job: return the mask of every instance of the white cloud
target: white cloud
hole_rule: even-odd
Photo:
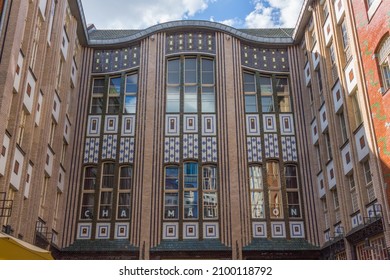
[[[255,8],[245,19],[246,26],[249,28],[261,28],[284,27],[295,27],[300,11],[302,6],[303,0],[253,0],[253,4],[255,5]]]
[[[117,0],[115,1],[115,5],[103,5],[100,1],[92,0],[82,0],[87,20],[87,23],[96,23],[96,27],[100,29],[141,29],[149,27],[156,24],[170,21],[184,19],[206,10],[209,4],[214,2],[217,0],[145,0],[139,1]]]

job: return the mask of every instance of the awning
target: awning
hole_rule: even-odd
[[[5,234],[0,232],[0,260],[54,260],[50,252],[33,245],[26,242]]]

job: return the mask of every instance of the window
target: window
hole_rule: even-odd
[[[319,145],[316,145],[315,147],[317,158],[316,156],[317,160],[318,168],[319,171],[322,170],[322,166],[320,165],[322,165],[321,154],[320,150]]]
[[[286,165],[285,168],[285,178],[287,194],[288,212],[289,217],[292,218],[297,218],[301,217],[299,194],[299,187],[298,182],[297,167],[293,165]]]
[[[120,109],[120,103],[121,83],[121,77],[114,77],[109,79],[108,101],[107,113],[110,114],[118,114]]]
[[[262,168],[259,166],[251,166],[252,167],[249,167],[250,192],[251,204],[251,208],[252,218],[255,219],[261,218],[259,219],[265,218],[265,211],[264,192],[263,183]]]
[[[372,183],[372,176],[370,168],[370,165],[368,160],[366,160],[363,164],[364,176],[366,185],[368,185]]]
[[[43,187],[42,185],[40,196],[40,200],[39,217],[43,218],[42,217],[44,216],[45,212],[46,201],[47,191],[50,177],[45,177],[44,180]]]
[[[164,219],[179,219],[179,168],[174,166],[170,166],[165,168],[165,173],[164,188],[165,192],[164,205]]]
[[[308,89],[310,104],[311,115],[311,119],[314,119],[315,117],[315,110],[316,112],[314,105],[314,99],[313,92],[310,84],[308,88]]]
[[[337,189],[333,191],[332,191],[334,206],[335,209],[338,209],[339,207],[339,201]]]
[[[342,143],[344,143],[348,140],[348,136],[346,124],[344,114],[342,111],[338,116],[339,120],[340,127],[342,140]]]
[[[371,6],[375,1],[376,0],[366,0],[367,2],[368,8],[372,7]]]
[[[326,2],[323,7],[323,10],[324,20],[326,20],[329,14],[328,4],[327,6]]]
[[[31,61],[30,62],[31,69],[35,69],[37,58],[39,43],[41,29],[42,25],[42,21],[41,17],[38,17],[37,23],[35,27],[34,35],[32,45]]]
[[[203,169],[202,183],[203,197],[203,219],[218,219],[218,204],[217,181],[217,170],[215,166],[204,166]]]
[[[198,88],[197,83],[197,59],[195,58],[185,58],[184,61],[184,112],[196,112],[198,111],[197,104]]]
[[[388,36],[382,43],[378,53],[378,58],[379,66],[381,73],[382,79],[383,95],[390,87],[390,70],[389,66],[390,62],[390,36]]]
[[[197,219],[198,217],[198,163],[184,163],[183,171],[184,183],[184,219]]]
[[[276,78],[276,88],[277,100],[279,112],[291,112],[290,100],[289,91],[288,79],[286,78]]]
[[[332,67],[335,65],[336,59],[335,55],[335,51],[333,43],[332,43],[329,48],[330,59]]]
[[[93,80],[92,97],[90,114],[101,114],[103,111],[103,97],[105,86],[105,80],[102,78],[97,78]]]
[[[328,132],[324,133],[324,134],[326,146],[327,155],[327,159],[330,160],[332,159],[332,142],[331,144],[330,136]]]
[[[355,130],[362,122],[363,121],[362,118],[360,107],[357,95],[358,95],[358,93],[357,91],[351,95],[353,111],[354,115],[355,126]]]
[[[131,74],[126,76],[125,95],[125,104],[124,109],[125,113],[131,114],[135,114],[136,112],[137,95],[138,87],[138,75],[136,74]]]
[[[203,113],[213,113],[216,111],[215,100],[215,92],[214,69],[214,61],[206,58],[201,58],[201,85],[202,83],[201,92],[201,107]]]
[[[322,77],[320,68],[318,68],[317,75],[318,86],[319,90],[320,100],[321,104],[324,103],[323,85]]]
[[[131,201],[131,197],[132,175],[132,168],[129,166],[121,166],[120,169],[119,188],[118,192],[117,213],[117,219],[129,219],[130,217]]]
[[[256,112],[258,111],[257,106],[256,85],[255,79],[255,75],[251,73],[248,73],[244,72],[244,78],[243,76],[244,84],[245,104],[245,112],[248,113]]]
[[[280,177],[279,166],[278,162],[266,162],[266,172],[268,189],[270,213],[270,218],[283,218],[282,197],[281,192]]]
[[[19,124],[19,129],[17,133],[17,136],[16,141],[19,146],[21,146],[24,136],[24,135],[26,124],[27,115],[24,109],[22,109],[21,112]]]
[[[62,144],[61,155],[60,162],[64,167],[66,158],[66,153],[68,145],[64,140]]]
[[[112,213],[112,205],[113,193],[113,189],[115,185],[114,180],[115,182],[115,164],[113,163],[104,163],[102,169],[102,177],[100,191],[100,198],[99,215],[99,219],[111,219]]]
[[[167,95],[166,112],[180,112],[180,60],[178,59],[171,59],[173,60],[168,60],[167,67]]]
[[[53,146],[55,136],[56,124],[54,120],[51,120],[51,123],[49,135],[49,144],[52,148]]]
[[[259,81],[260,86],[261,100],[262,112],[274,112],[274,105],[273,94],[272,81],[271,77],[260,76]],[[281,90],[280,87],[279,90]]]
[[[344,20],[341,24],[341,29],[342,39],[344,50],[348,48],[349,46],[349,40],[346,24]]]

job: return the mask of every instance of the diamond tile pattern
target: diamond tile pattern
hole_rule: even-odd
[[[262,150],[261,137],[247,137],[247,141],[248,161],[251,162],[261,162],[262,160]]]
[[[84,159],[84,163],[98,163],[99,155],[99,148],[100,142],[99,138],[86,138],[85,146]]]
[[[133,163],[134,161],[134,142],[135,142],[134,138],[124,137],[120,139],[120,143],[119,160],[120,163]]]

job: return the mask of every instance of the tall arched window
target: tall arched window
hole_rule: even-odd
[[[203,169],[202,181],[203,199],[203,219],[218,219],[218,207],[217,172],[217,168],[214,166],[204,166]]]
[[[113,190],[115,183],[115,163],[108,162],[104,163],[103,162],[102,177],[100,190],[99,211],[99,219],[111,219],[112,215]]]
[[[164,191],[165,191],[164,196],[164,219],[169,220],[177,220],[179,217],[179,168],[176,166],[167,166],[165,168]]]
[[[184,163],[184,170],[183,174],[184,178],[184,189],[183,193],[184,197],[184,219],[199,219],[198,206],[198,164],[193,162]]]
[[[264,192],[263,183],[262,168],[259,166],[250,166],[249,169],[250,190],[251,204],[251,215],[253,219],[260,219],[265,218],[264,199]]]
[[[283,205],[281,191],[280,177],[279,164],[278,162],[272,162],[266,162],[266,171],[269,201],[270,215],[271,218],[283,218]]]
[[[120,169],[120,173],[118,191],[117,214],[117,219],[130,219],[131,200],[132,178],[132,167],[127,165],[125,166],[121,166]]]
[[[294,165],[286,165],[285,168],[285,177],[287,196],[288,209],[288,213],[289,217],[293,218],[297,218],[301,217],[300,203],[299,194],[299,184],[297,171],[297,167]]]
[[[93,166],[88,166],[84,168],[84,170],[83,191],[82,196],[82,200],[81,213],[80,218],[83,219],[92,219],[93,217],[94,210],[95,192],[97,177],[97,167]]]

